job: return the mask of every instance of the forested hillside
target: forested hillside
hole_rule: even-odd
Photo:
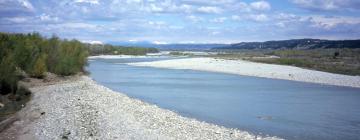
[[[310,39],[295,39],[291,40],[276,41],[256,42],[245,42],[234,44],[228,45],[230,46],[212,48],[214,49],[221,50],[227,50],[248,49],[305,49],[332,48],[360,48],[360,40],[330,40]]]

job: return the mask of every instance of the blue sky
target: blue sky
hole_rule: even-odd
[[[17,32],[26,33],[35,31],[48,36],[55,34],[63,38],[75,38],[84,41],[114,42],[119,41],[150,41],[156,43],[229,43],[248,41],[259,41],[304,38],[337,39],[360,39],[360,0],[251,0],[0,0],[0,32]]]

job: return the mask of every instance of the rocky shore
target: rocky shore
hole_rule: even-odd
[[[155,105],[149,104],[136,99],[131,98],[121,93],[115,92],[98,84],[86,76],[77,76],[77,77],[46,84],[39,83],[32,85],[30,89],[33,93],[33,97],[22,110],[17,113],[11,126],[0,133],[0,139],[19,139],[28,140],[35,139],[39,140],[58,139],[137,139],[141,140],[145,139],[149,140],[154,139],[182,139],[186,140],[191,139],[237,139],[242,140],[265,139],[279,139],[275,137],[263,137],[254,135],[247,132],[235,129],[231,129],[215,125],[189,118],[183,117],[171,111],[159,108]]]
[[[149,62],[129,63],[130,65],[139,66],[146,66],[162,68],[179,69],[187,69],[207,71],[228,73],[233,74],[251,76],[270,78],[297,81],[330,85],[342,86],[355,87],[360,88],[360,76],[351,76],[318,71],[300,68],[299,67],[289,66],[270,64],[259,63],[246,61],[242,60],[230,60],[211,58],[186,58],[184,59],[178,59],[157,61]]]

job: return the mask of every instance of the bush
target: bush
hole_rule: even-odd
[[[308,61],[300,59],[286,58],[279,58],[278,61],[279,64],[286,65],[291,65],[299,67],[312,67],[313,64]]]
[[[47,71],[61,75],[69,75],[84,71],[83,67],[86,65],[88,53],[87,49],[84,44],[76,40],[66,41],[68,40],[61,40],[55,36],[54,36],[49,39],[42,37],[39,33],[22,34],[18,34],[0,33],[0,90],[1,94],[6,94],[10,89],[12,93],[15,93],[17,88],[17,83],[19,79],[19,71],[23,71],[33,77],[42,78]]]
[[[37,78],[42,78],[47,70],[46,65],[46,56],[47,55],[43,54],[39,56],[36,60],[34,64],[31,72],[31,76]]]
[[[55,68],[53,72],[60,75],[70,75],[78,73],[76,72],[84,71],[83,67],[86,65],[88,53],[84,45],[78,41],[74,40],[70,41],[64,41],[60,46],[58,52],[58,60],[55,64]]]
[[[159,52],[159,50],[155,48],[151,48],[135,47],[131,47],[115,46],[107,44],[105,45],[97,44],[91,45],[93,44],[87,44],[87,48],[91,55],[109,54],[112,55],[145,55],[148,53],[155,53]]]
[[[7,94],[7,92],[15,92],[16,90],[16,84],[18,80],[17,74],[16,73],[16,69],[13,57],[10,55],[6,55],[4,59],[1,60],[0,65],[0,76],[1,90],[0,88],[1,94]]]

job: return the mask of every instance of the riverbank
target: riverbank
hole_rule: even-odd
[[[160,61],[148,62],[133,63],[129,63],[130,65],[139,66],[146,66],[162,68],[179,69],[187,69],[207,71],[227,73],[234,74],[250,76],[288,80],[306,82],[322,84],[331,85],[343,86],[354,87],[360,88],[360,76],[351,76],[318,71],[305,69],[292,66],[288,66],[280,65],[259,63],[240,60],[230,60],[211,58],[187,58],[183,59],[165,60]]]
[[[69,78],[55,81],[55,82],[44,81],[30,82],[30,89],[33,93],[32,100],[27,103],[26,107],[17,113],[13,124],[7,129],[0,133],[0,139],[72,139],[245,139],[278,139],[271,137],[262,137],[253,135],[247,132],[226,128],[180,116],[172,111],[166,110],[139,100],[130,98],[124,94],[113,91],[98,84],[86,76],[78,76]]]

